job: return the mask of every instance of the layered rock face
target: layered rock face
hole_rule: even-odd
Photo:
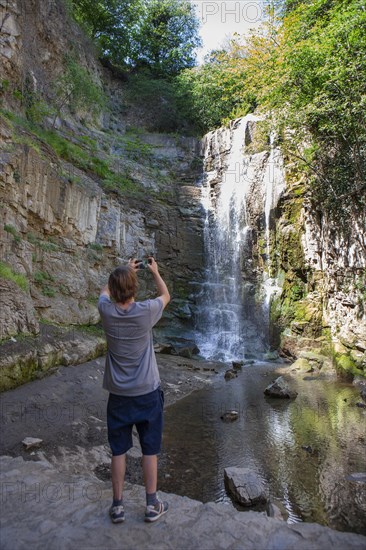
[[[340,366],[356,373],[357,369],[366,373],[366,212],[355,208],[351,214],[348,226],[342,229],[325,217],[321,217],[314,207],[310,202],[304,202],[302,213],[303,227],[302,243],[306,265],[311,274],[310,280],[314,280],[314,289],[307,298],[311,302],[311,294],[315,294],[315,301],[319,301],[319,296],[322,303],[322,329],[329,329],[337,361]]]
[[[322,208],[306,191],[306,181],[288,161],[286,167],[286,190],[278,205],[272,236],[275,261],[282,288],[282,295],[274,300],[271,310],[274,342],[280,346],[285,357],[296,358],[302,352],[316,349],[332,358],[334,365],[340,368],[340,372],[347,371],[350,375],[365,374],[366,364],[366,309],[366,279],[365,275],[366,255],[365,241],[366,235],[366,211],[355,204],[351,210],[347,227],[329,218]]]
[[[30,291],[35,309],[46,319],[60,323],[90,324],[98,320],[95,302],[98,291],[105,282],[109,271],[132,256],[141,258],[153,254],[162,265],[162,271],[175,295],[185,298],[190,292],[190,282],[199,277],[202,263],[201,236],[201,210],[199,200],[199,189],[187,181],[170,181],[175,194],[164,200],[159,199],[159,194],[149,201],[149,188],[144,196],[127,198],[123,201],[104,193],[93,179],[85,175],[79,184],[72,183],[58,173],[46,151],[39,154],[31,148],[13,143],[9,135],[7,149],[2,155],[2,212],[4,224],[1,228],[1,256],[3,261],[12,266],[14,272],[23,273],[30,281]],[[179,149],[177,155],[189,157],[195,153],[195,143],[189,140],[187,149]],[[141,291],[146,294],[148,283],[148,276],[141,274]],[[3,337],[18,332],[7,328],[5,324]],[[161,137],[166,149],[169,145],[170,138]],[[170,177],[182,178],[181,174],[174,173]],[[3,127],[3,135],[8,133],[8,129]],[[172,162],[182,162],[175,157]]]
[[[195,183],[200,170],[198,141],[193,138],[148,132],[136,126],[137,118],[127,107],[123,84],[98,63],[92,46],[68,17],[63,3],[53,0],[0,2],[3,23],[1,46],[3,55],[1,91],[4,109],[0,117],[1,155],[0,191],[2,224],[0,228],[1,290],[6,305],[0,316],[0,338],[4,339],[21,334],[39,334],[39,322],[81,325],[96,324],[99,318],[96,305],[100,288],[105,285],[110,271],[133,256],[141,259],[152,254],[155,258],[174,298],[160,325],[162,336],[183,336],[190,330],[193,304],[192,284],[201,278],[203,261],[202,232],[202,211],[199,186]],[[92,81],[104,89],[106,108],[98,115],[92,115],[86,106],[75,111],[65,108],[60,116],[46,116],[46,127],[39,126],[37,120],[30,123],[25,114],[30,104],[36,114],[53,98],[55,81],[64,71],[64,53],[75,51],[76,44],[79,63],[88,71]],[[141,270],[139,298],[144,299],[156,295],[151,276]],[[16,283],[19,276],[27,283],[22,285]]]

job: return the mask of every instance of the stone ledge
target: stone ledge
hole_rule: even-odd
[[[258,550],[331,550],[344,548],[358,550],[365,550],[366,537],[351,533],[338,532],[316,524],[304,523],[290,524],[268,517],[264,513],[252,512],[239,512],[229,505],[210,503],[206,504],[172,494],[160,494],[170,505],[170,511],[155,524],[145,524],[143,520],[145,495],[143,486],[126,485],[125,495],[126,523],[121,525],[113,525],[108,516],[111,494],[110,484],[99,480],[91,475],[70,475],[60,472],[45,460],[37,462],[4,456],[0,458],[0,467],[3,484],[2,531],[2,549],[7,550],[17,550],[41,548],[51,548],[55,550],[73,550],[77,548],[103,549],[115,548],[147,550],[152,548],[186,550],[219,550],[223,549]]]

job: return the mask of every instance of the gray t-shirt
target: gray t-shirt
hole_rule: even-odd
[[[107,297],[102,295],[99,299],[98,308],[107,340],[107,352],[103,384],[103,388],[114,394],[126,396],[137,396],[149,393],[157,389],[160,384],[160,379],[155,354],[153,347],[152,328],[162,316],[163,308],[163,302],[161,298],[139,302],[133,302],[125,311]]]

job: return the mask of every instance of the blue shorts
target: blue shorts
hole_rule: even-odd
[[[160,387],[154,391],[141,396],[121,396],[114,394],[110,394],[108,399],[107,412],[108,439],[112,452],[113,456],[125,454],[133,445],[132,438],[132,429],[135,424],[138,432],[143,455],[155,455],[160,453],[161,448],[163,425],[163,414],[164,394]]]

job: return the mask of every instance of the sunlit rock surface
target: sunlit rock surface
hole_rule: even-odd
[[[169,504],[169,511],[154,526],[144,523],[145,492],[143,487],[128,484],[124,496],[126,520],[123,525],[113,526],[107,513],[111,500],[110,484],[101,481],[92,475],[78,475],[61,473],[45,460],[25,462],[22,458],[0,457],[0,463],[4,489],[2,509],[2,549],[7,550],[20,550],[39,547],[67,550],[85,546],[97,549],[110,547],[131,549],[136,548],[145,550],[155,547],[164,549],[181,548],[192,550],[199,548],[206,550],[237,549],[255,550],[274,549],[324,550],[334,548],[365,549],[366,537],[354,534],[337,532],[319,525],[302,523],[289,525],[282,521],[268,517],[265,513],[239,512],[230,506],[212,503],[203,504],[197,501],[171,494],[161,495]]]

